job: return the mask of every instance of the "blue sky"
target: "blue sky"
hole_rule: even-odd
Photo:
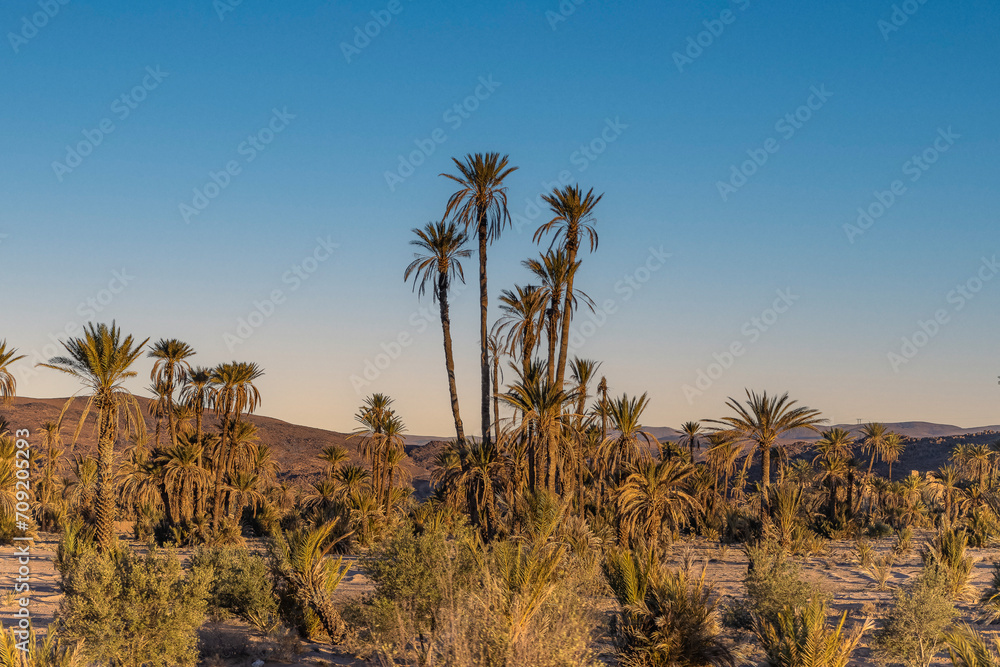
[[[391,393],[413,433],[448,433],[450,417],[435,310],[402,283],[411,228],[440,217],[451,188],[440,175],[454,157],[475,151],[506,152],[520,169],[509,179],[510,210],[524,222],[490,249],[490,294],[528,279],[518,262],[537,252],[530,234],[544,218],[529,203],[561,174],[605,194],[598,210],[599,250],[584,260],[577,285],[616,311],[585,331],[577,354],[601,360],[613,392],[651,393],[650,426],[720,416],[724,400],[748,387],[790,393],[836,421],[921,419],[971,426],[997,423],[1000,276],[996,274],[1000,95],[1000,8],[988,0],[821,3],[734,1],[663,3],[534,2],[486,3],[390,1],[279,4],[248,0],[154,2],[13,0],[0,8],[0,120],[0,264],[6,289],[0,293],[0,337],[33,356],[68,325],[112,318],[141,337],[179,337],[195,345],[205,366],[233,358],[255,360],[265,367],[263,413],[295,422],[344,430],[350,427],[367,361],[384,365],[361,390]],[[472,285],[453,299],[458,381],[466,422],[475,425],[478,387],[476,290]],[[67,395],[73,383],[21,365],[18,393],[31,396]],[[405,180],[386,179],[423,146]],[[261,324],[234,344],[241,318]],[[876,214],[867,229],[856,228],[859,207]]]

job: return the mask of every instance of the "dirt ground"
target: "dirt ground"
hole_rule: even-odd
[[[917,533],[914,537],[915,548],[907,557],[897,560],[889,580],[889,590],[879,591],[873,578],[859,568],[852,541],[831,542],[825,555],[798,559],[804,578],[816,584],[832,596],[831,613],[837,616],[845,611],[849,614],[849,624],[891,601],[891,587],[901,585],[920,571],[917,549],[930,535]],[[359,667],[368,663],[340,654],[328,646],[301,642],[295,637],[264,637],[240,621],[208,622],[200,632],[205,665],[209,667],[250,667],[259,659],[268,667],[338,665]],[[740,597],[747,563],[742,549],[738,545],[722,549],[717,544],[697,540],[674,544],[669,553],[670,563],[678,568],[687,565],[698,571],[707,564],[707,579],[725,600]],[[55,536],[43,536],[34,543],[31,556],[31,613],[34,624],[40,631],[53,621],[61,596],[58,576],[53,563],[57,542]],[[970,550],[976,561],[968,598],[957,604],[963,620],[970,622],[976,620],[978,595],[990,584],[992,562],[1000,557],[1000,548]],[[0,546],[5,552],[0,559],[0,618],[5,628],[15,623],[18,606],[13,591],[19,565],[12,546]],[[338,590],[338,599],[346,599],[362,595],[370,590],[370,584],[362,573],[353,567]],[[853,665],[865,665],[873,662],[866,646],[855,652]],[[877,556],[892,549],[894,537],[873,542]],[[612,608],[612,600],[603,599],[594,601],[601,610]],[[1000,636],[1000,626],[981,628],[986,634]],[[950,665],[946,655],[942,653],[932,665]]]

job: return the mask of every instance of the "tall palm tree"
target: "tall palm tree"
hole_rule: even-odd
[[[176,339],[161,339],[151,346],[147,356],[156,360],[151,373],[151,380],[158,386],[162,385],[166,403],[166,412],[170,437],[172,446],[177,444],[177,432],[173,407],[173,394],[175,387],[179,384],[183,384],[191,368],[187,359],[194,355],[195,351],[190,345]]]
[[[557,360],[556,351],[559,334],[559,322],[562,315],[562,303],[566,286],[579,266],[579,262],[570,262],[567,253],[562,250],[550,250],[538,257],[522,261],[522,265],[533,273],[542,282],[541,289],[548,304],[545,314],[545,324],[548,346],[548,356],[547,371],[549,382],[556,383]],[[592,307],[592,302],[589,297],[581,292],[565,293],[576,305],[577,297],[581,297]]]
[[[203,436],[203,414],[209,403],[210,387],[213,376],[212,369],[199,366],[193,369],[187,374],[181,394],[181,399],[185,405],[191,407],[195,415],[197,440],[201,440]]]
[[[593,210],[604,195],[593,196],[593,188],[584,194],[580,187],[577,185],[554,189],[551,194],[543,195],[544,201],[549,204],[554,218],[537,229],[533,238],[536,243],[551,232],[554,236],[550,249],[558,243],[559,248],[566,252],[569,266],[574,266],[577,262],[576,257],[584,236],[588,240],[591,252],[597,249],[598,236],[594,226]],[[568,276],[565,286],[564,307],[560,347],[556,377],[557,384],[561,386],[565,378],[571,320],[575,302],[573,298],[575,268]]]
[[[98,446],[97,544],[103,549],[110,547],[114,539],[114,524],[117,510],[114,489],[114,460],[115,444],[120,436],[135,433],[145,435],[145,424],[138,401],[124,385],[125,381],[137,375],[131,367],[140,356],[148,338],[138,344],[131,334],[122,338],[120,330],[113,321],[110,325],[89,323],[84,329],[82,337],[75,337],[63,342],[67,355],[53,358],[40,366],[60,371],[78,379],[90,393],[74,435],[75,443],[92,409],[97,411],[96,429]]]
[[[446,368],[453,416],[458,440],[463,442],[465,438],[460,412],[456,381],[448,297],[451,282],[457,278],[464,283],[464,274],[460,259],[471,256],[471,250],[462,248],[468,239],[468,232],[460,230],[456,221],[429,223],[422,229],[412,229],[417,238],[409,242],[424,252],[414,252],[414,258],[404,271],[404,282],[413,277],[414,288],[422,297],[429,282],[432,286],[432,301],[438,302],[443,333]]]
[[[725,404],[734,411],[736,415],[708,421],[719,425],[724,429],[734,431],[741,439],[751,442],[755,447],[760,457],[762,470],[762,485],[765,489],[770,483],[770,452],[781,436],[791,430],[802,427],[817,432],[817,425],[825,422],[819,411],[803,406],[796,407],[797,401],[789,399],[787,392],[779,397],[764,392],[759,394],[745,389],[747,400],[745,405],[730,397]]]
[[[606,377],[602,376],[599,382],[597,390],[601,398],[597,405],[601,423],[601,435],[602,443],[607,437],[607,422],[609,402],[608,401],[608,385]]]
[[[501,315],[494,326],[494,331],[502,340],[505,352],[516,360],[520,360],[523,374],[527,374],[544,325],[545,307],[545,293],[537,286],[531,285],[527,286],[515,285],[513,290],[503,290],[499,298]]]
[[[16,392],[16,379],[10,371],[9,366],[19,360],[25,358],[25,355],[17,355],[17,348],[7,349],[7,343],[5,339],[0,342],[0,402],[7,404]]]
[[[232,361],[218,365],[213,369],[208,398],[209,405],[221,422],[221,436],[218,459],[215,463],[215,474],[213,494],[213,527],[217,530],[222,526],[223,477],[229,473],[230,455],[233,432],[236,424],[244,413],[252,414],[260,404],[260,394],[254,382],[264,375],[264,371],[256,363]]]
[[[488,354],[488,310],[487,247],[499,237],[503,229],[510,224],[510,216],[507,205],[507,190],[505,179],[518,168],[508,166],[508,156],[501,156],[497,153],[466,155],[464,162],[453,158],[458,175],[440,174],[458,183],[459,188],[449,199],[443,219],[451,215],[468,232],[473,227],[479,250],[481,381],[481,402],[482,436],[484,443],[490,440],[490,368]]]
[[[881,454],[884,444],[884,440],[886,433],[886,428],[884,424],[876,422],[869,422],[863,426],[861,430],[863,441],[863,452],[870,454],[870,461],[868,471],[868,475],[870,476],[877,455]]]

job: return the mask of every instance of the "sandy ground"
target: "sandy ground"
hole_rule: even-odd
[[[849,624],[891,601],[891,587],[900,585],[919,572],[920,562],[916,547],[907,557],[898,560],[892,570],[888,591],[878,591],[874,579],[858,567],[852,541],[831,542],[825,555],[799,559],[804,578],[816,584],[833,597],[831,612],[836,615],[848,611]],[[240,621],[209,622],[200,630],[205,666],[251,666],[258,659],[265,658],[268,666],[364,665],[369,664],[340,654],[327,646],[300,642],[294,638],[265,638]],[[719,545],[698,540],[674,544],[669,553],[670,563],[678,567],[688,564],[698,571],[707,564],[707,578],[724,599],[740,597],[747,563],[745,555],[739,545],[720,550]],[[54,536],[43,536],[34,543],[31,558],[31,614],[36,627],[42,629],[53,621],[61,596],[53,562],[57,541]],[[993,560],[1000,559],[1000,548],[970,550],[976,561],[968,599],[957,604],[963,620],[975,621],[977,610],[975,602],[981,592],[989,585]],[[17,602],[12,593],[19,565],[13,546],[1,546],[4,552],[0,561],[0,619],[7,628],[16,622]],[[370,590],[370,582],[354,567],[345,578],[338,592],[338,599],[346,599],[361,595]],[[873,664],[865,646],[855,653],[854,665]],[[877,556],[891,549],[894,537],[874,542]],[[612,600],[602,599],[594,602],[602,610],[612,608]],[[945,654],[940,654],[933,665],[951,665]],[[914,535],[914,545],[919,546],[930,534]],[[987,634],[1000,636],[1000,625],[996,629],[982,628]]]

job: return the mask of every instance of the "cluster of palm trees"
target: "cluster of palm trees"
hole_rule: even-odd
[[[74,445],[92,416],[97,443],[97,458],[74,456],[72,478],[56,479],[65,451],[61,445],[62,423],[75,397],[68,401],[58,421],[44,424],[45,442],[37,499],[40,519],[46,527],[62,522],[71,511],[94,522],[96,542],[104,548],[116,540],[115,523],[121,507],[127,507],[139,516],[164,518],[167,527],[216,535],[230,529],[247,506],[259,506],[264,498],[262,491],[277,486],[277,466],[268,447],[260,442],[254,424],[243,419],[260,405],[260,395],[255,383],[264,373],[254,362],[226,362],[212,368],[192,367],[193,347],[177,339],[162,339],[152,344],[126,334],[113,322],[109,324],[88,324],[81,335],[64,341],[65,353],[39,365],[70,375],[83,385],[83,408],[71,438]],[[155,398],[147,408],[155,423],[155,443],[150,448],[142,403],[125,385],[138,374],[133,368],[144,353],[155,361],[150,377]],[[15,384],[7,366],[20,357],[0,343],[0,385],[5,399],[14,394]],[[218,430],[206,431],[204,416],[207,410],[218,419]],[[116,451],[126,443],[121,462],[117,463]]]

